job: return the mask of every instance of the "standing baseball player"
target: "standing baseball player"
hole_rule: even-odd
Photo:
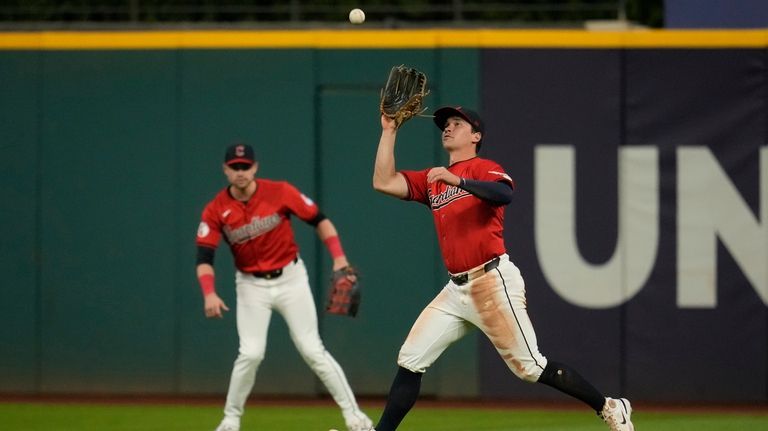
[[[449,273],[448,283],[418,317],[400,350],[398,360],[399,369],[392,384],[383,414],[376,427],[377,431],[394,431],[415,403],[419,393],[422,374],[434,363],[447,347],[476,327],[484,332],[512,372],[521,379],[551,386],[588,404],[606,421],[612,431],[633,431],[630,403],[625,399],[606,398],[574,370],[565,364],[548,360],[539,352],[535,332],[527,313],[524,282],[519,270],[510,260],[505,250],[503,230],[505,206],[512,201],[514,182],[496,162],[476,156],[483,140],[484,125],[477,113],[462,107],[442,107],[434,113],[434,122],[442,132],[442,144],[449,157],[449,167],[436,167],[419,171],[397,171],[395,167],[394,147],[398,128],[393,120],[385,115],[381,116],[382,132],[377,152],[372,184],[377,191],[402,199],[419,202],[427,206],[432,212],[444,263]]]
[[[257,370],[264,357],[269,323],[273,309],[284,317],[292,339],[302,357],[327,388],[340,408],[349,431],[368,430],[372,425],[370,419],[360,410],[342,369],[325,348],[319,336],[317,315],[305,265],[299,255],[290,220],[292,215],[315,227],[317,234],[327,247],[333,260],[333,270],[349,266],[334,225],[319,210],[317,205],[288,182],[254,178],[259,168],[252,147],[240,144],[227,147],[223,171],[230,184],[205,206],[197,234],[197,275],[204,298],[204,311],[207,318],[221,318],[229,308],[216,293],[213,266],[215,251],[222,236],[232,251],[236,268],[237,328],[240,342],[238,355],[234,363],[223,418],[216,431],[238,431],[245,404],[253,386]]]

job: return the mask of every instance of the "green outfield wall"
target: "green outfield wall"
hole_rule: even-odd
[[[322,308],[331,260],[309,226],[293,221],[317,298],[323,341],[345,370],[354,390],[363,395],[385,395],[396,367],[396,354],[415,317],[446,281],[430,215],[425,207],[388,198],[372,191],[371,175],[379,132],[378,95],[392,65],[404,64],[422,69],[429,76],[427,108],[455,104],[513,113],[520,119],[535,106],[539,90],[547,104],[580,96],[591,103],[572,106],[581,113],[596,105],[604,113],[625,112],[624,92],[602,91],[600,71],[616,71],[604,77],[619,83],[644,71],[642,64],[618,61],[629,52],[755,52],[741,63],[755,80],[765,73],[767,31],[656,31],[618,32],[463,30],[332,31],[113,32],[36,32],[0,33],[0,188],[4,205],[0,217],[0,353],[0,393],[85,394],[224,394],[237,348],[234,312],[217,321],[206,321],[194,272],[196,230],[202,208],[226,182],[220,170],[225,146],[235,142],[252,143],[261,164],[258,176],[289,181],[315,200],[338,228],[349,259],[361,269],[364,298],[358,319],[323,315]],[[432,368],[423,383],[423,393],[444,397],[506,396],[497,386],[514,376],[493,368],[486,341],[474,334],[459,342]],[[259,371],[254,394],[314,395],[326,392],[292,346],[281,316],[274,314],[265,360]],[[568,58],[608,55],[610,67],[590,69],[599,94],[572,90],[586,87],[566,69],[554,70],[552,82],[571,88],[562,92],[538,80],[525,95],[528,106],[515,107],[517,94],[508,90],[524,86],[504,57],[525,63],[528,51],[554,60],[551,67],[569,63]],[[418,118],[407,124],[397,142],[398,168],[413,169],[446,164],[436,128],[428,118]],[[765,305],[750,298],[746,307],[764,324],[756,353],[762,382],[742,398],[768,398],[765,342],[768,324]],[[576,351],[577,363],[613,366],[640,344],[621,344],[630,331],[612,332],[608,359]],[[217,289],[230,306],[234,305],[232,258],[224,247],[216,255]],[[632,393],[630,372],[620,366],[600,380],[601,386]],[[632,329],[623,304],[591,323]],[[540,302],[566,316],[574,310],[555,294]],[[540,314],[533,321],[551,319],[572,330],[579,324]],[[551,325],[543,328],[550,347],[560,331]],[[524,217],[514,226],[533,232],[533,218]],[[625,141],[592,149],[595,158]],[[522,243],[526,253],[535,259],[535,244]],[[626,126],[626,118],[618,114],[607,122]],[[635,392],[652,399],[652,389],[640,388]],[[596,315],[582,307],[575,316]],[[588,345],[600,343],[586,335]],[[684,390],[676,399],[690,398]]]
[[[378,137],[378,94],[391,66],[404,63],[421,68],[430,75],[430,106],[441,102],[441,87],[451,87],[452,102],[477,103],[476,50],[270,49],[129,49],[17,50],[0,51],[0,72],[3,211],[2,292],[15,298],[2,304],[0,391],[59,393],[219,393],[225,391],[237,347],[233,313],[221,321],[206,321],[194,273],[194,238],[202,207],[226,183],[220,169],[224,147],[239,140],[254,145],[261,164],[260,176],[289,180],[314,199],[337,226],[350,259],[360,267],[366,289],[364,304],[357,320],[320,315],[325,344],[344,367],[355,389],[362,393],[380,393],[387,389],[399,346],[415,316],[442,284],[442,271],[427,211],[375,194],[371,186],[372,164]],[[281,316],[274,315],[266,357],[254,393],[312,394],[323,390],[294,349]],[[434,126],[427,119],[414,121],[413,136],[403,140],[399,153],[401,165],[414,168],[442,163]],[[319,304],[324,296],[331,262],[309,226],[295,220],[302,256],[307,262]],[[475,348],[467,341],[446,365],[462,363],[463,379],[441,379],[441,367],[436,367],[436,379],[424,386],[429,392],[472,393],[476,390],[473,368]],[[216,261],[218,289],[231,306],[234,302],[232,260],[226,247],[220,249]]]

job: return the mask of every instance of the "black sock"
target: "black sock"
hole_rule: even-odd
[[[400,366],[393,382],[387,399],[387,403],[378,424],[374,427],[378,431],[394,431],[398,426],[415,403],[420,391],[420,384],[423,373],[416,373],[401,367]]]
[[[539,378],[538,382],[552,387],[557,389],[586,403],[597,412],[601,412],[606,398],[595,388],[574,370],[566,365],[557,362],[549,361],[547,365]]]

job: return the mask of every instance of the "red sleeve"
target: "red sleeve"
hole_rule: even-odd
[[[403,171],[399,171],[404,177],[408,186],[409,194],[404,200],[408,200],[421,202],[427,204],[429,203],[427,192],[427,176],[428,170],[414,171],[405,170]]]
[[[283,191],[284,201],[289,210],[303,221],[308,222],[315,218],[319,212],[319,208],[314,201],[302,193],[295,187],[288,183],[284,183],[284,189]]]
[[[197,245],[217,248],[221,237],[221,226],[216,212],[213,208],[213,203],[209,203],[203,211],[200,224],[199,223],[196,241]]]
[[[514,188],[515,184],[514,180],[509,176],[499,164],[490,160],[485,160],[485,163],[477,164],[472,172],[474,179],[484,181],[502,181],[507,183]]]

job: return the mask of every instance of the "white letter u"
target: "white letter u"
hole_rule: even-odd
[[[565,300],[577,306],[597,309],[615,307],[627,301],[640,291],[650,275],[657,253],[659,233],[659,197],[658,150],[654,147],[624,147],[619,149],[618,190],[618,238],[613,256],[605,263],[597,265],[585,261],[579,251],[575,225],[575,149],[571,146],[537,146],[535,150],[535,242],[539,261],[545,277],[555,291]],[[594,208],[598,212],[611,210],[608,208]]]

